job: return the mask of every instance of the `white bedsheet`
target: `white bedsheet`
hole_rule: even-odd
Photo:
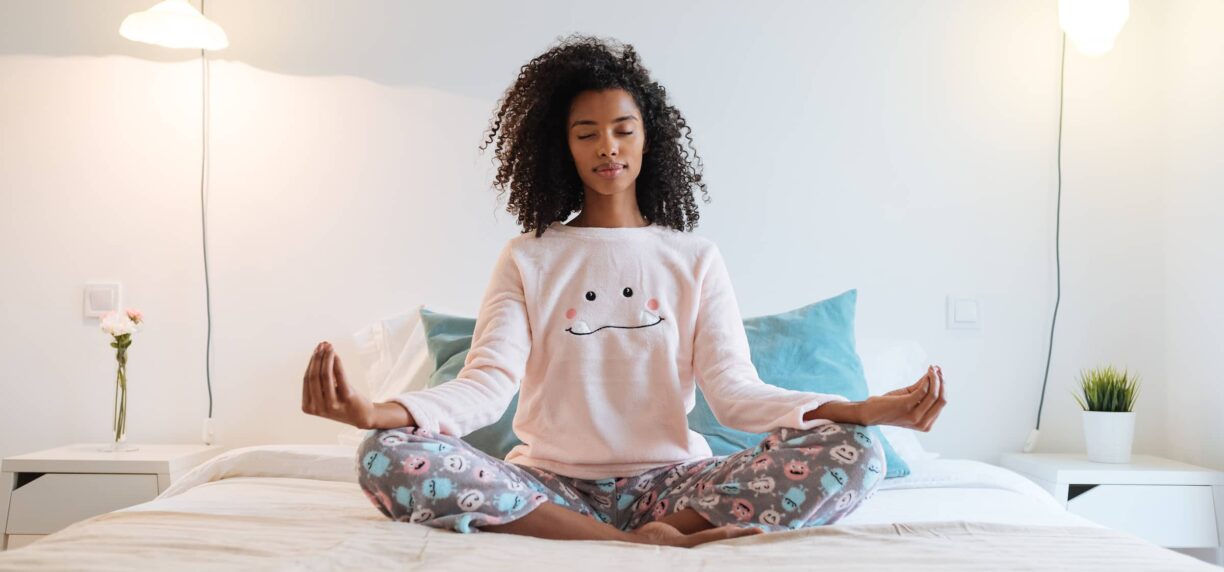
[[[1010,470],[978,461],[959,459],[934,459],[910,463],[911,473],[908,477],[886,479],[875,497],[838,524],[863,524],[905,522],[933,522],[955,520],[1026,524],[1099,526],[1091,521],[1065,511],[1050,494],[1026,478]],[[158,498],[162,499],[178,495],[203,483],[238,476],[289,477],[318,479],[356,483],[355,448],[341,445],[286,445],[273,447],[250,447],[226,452],[179,479]],[[140,505],[124,510],[142,510]]]
[[[387,519],[372,506],[356,485],[354,448],[343,446],[291,445],[247,448],[226,452],[190,472],[154,500],[77,523],[28,546],[0,554],[0,570],[260,569],[265,570],[377,569],[492,570],[511,568],[550,569],[625,570],[818,568],[832,570],[1219,570],[1196,559],[1158,547],[1131,535],[1103,528],[1061,510],[1047,493],[1013,472],[976,461],[943,459],[915,463],[910,477],[886,480],[874,497],[836,525],[741,538],[683,550],[605,541],[555,541],[485,532],[466,535]]]
[[[936,459],[910,463],[912,474],[901,478],[886,479],[874,497],[836,524],[847,525],[903,522],[912,523],[950,521],[990,522],[1023,525],[1102,526],[1089,520],[1064,510],[1052,495],[1025,477],[1004,468],[977,461],[961,459]]]

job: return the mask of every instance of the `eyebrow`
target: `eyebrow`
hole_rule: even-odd
[[[597,122],[590,120],[578,120],[571,125],[571,129],[576,126],[581,125],[595,125]],[[630,115],[617,117],[612,123],[617,123],[628,120],[637,120],[636,116]]]

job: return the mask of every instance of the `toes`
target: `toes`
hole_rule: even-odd
[[[632,531],[632,533],[647,539],[650,543],[665,544],[685,537],[677,529],[666,523],[655,521],[643,525]]]
[[[754,527],[741,528],[731,525],[726,525],[709,529],[694,533],[687,537],[693,540],[692,546],[714,541],[723,540],[756,534],[762,531]]]
[[[670,525],[656,521],[644,525],[634,530],[634,533],[648,539],[649,542],[680,547],[692,547],[710,542],[766,533],[766,531],[758,527],[753,526],[745,527],[738,527],[734,525],[725,525],[707,529],[689,534],[684,534]]]

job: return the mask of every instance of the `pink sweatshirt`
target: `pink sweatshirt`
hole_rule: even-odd
[[[499,255],[476,321],[471,349],[456,379],[432,388],[393,397],[407,408],[420,428],[460,437],[499,420],[517,390],[521,394],[512,427],[523,443],[510,451],[504,460],[582,479],[631,476],[659,466],[709,457],[713,455],[704,437],[688,428],[687,414],[695,404],[695,384],[701,388],[716,418],[727,427],[757,433],[784,427],[806,429],[833,422],[825,419],[802,420],[804,413],[830,401],[849,401],[844,396],[788,390],[763,383],[755,370],[734,291],[719,249],[709,239],[660,225],[626,228],[574,227],[553,223],[540,238],[526,232],[509,240]]]

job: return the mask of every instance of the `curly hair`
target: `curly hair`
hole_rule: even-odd
[[[565,125],[572,101],[580,92],[620,88],[631,94],[642,114],[647,148],[636,183],[637,202],[643,217],[649,222],[688,232],[697,226],[699,215],[693,196],[694,188],[701,188],[706,203],[710,202],[701,173],[702,162],[693,146],[690,128],[677,108],[669,103],[664,87],[652,79],[631,45],[575,33],[522,66],[515,82],[498,101],[496,111],[480,147],[483,152],[496,138],[495,159],[499,164],[493,186],[503,193],[510,188],[507,210],[516,217],[524,233],[534,231],[538,238],[552,222],[563,221],[584,205],[584,187],[569,149]]]

